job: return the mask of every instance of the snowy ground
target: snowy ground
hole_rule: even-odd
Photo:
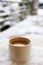
[[[32,34],[37,34],[42,35],[43,33],[43,17],[39,16],[28,16],[27,18],[14,26],[13,26],[7,30],[3,31],[5,32],[0,33],[1,38],[2,36],[5,37],[13,37],[14,36],[23,35],[27,33]]]

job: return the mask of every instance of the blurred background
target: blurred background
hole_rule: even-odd
[[[15,1],[12,0],[12,1],[11,0],[6,0],[6,1],[2,0],[0,1],[0,32],[2,32],[10,27],[16,25],[17,23],[21,22],[26,19],[27,16],[30,16],[30,15],[33,16],[36,15],[36,16],[38,15],[41,16],[41,22],[43,17],[43,0],[15,0]],[[36,20],[35,22],[37,22]],[[39,19],[39,18],[38,19]],[[38,20],[39,21],[39,20]]]

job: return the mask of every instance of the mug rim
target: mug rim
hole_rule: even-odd
[[[29,38],[23,37],[15,37],[17,38],[13,38],[9,40],[9,45],[10,45],[14,47],[23,47],[28,46],[31,42]],[[24,42],[24,46],[16,46],[12,45],[17,43],[16,42],[22,42],[22,45]]]

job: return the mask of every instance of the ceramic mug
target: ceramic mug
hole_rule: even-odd
[[[28,60],[30,56],[31,47],[31,43],[30,39],[23,37],[19,37],[11,39],[10,38],[9,45],[9,51],[10,59],[11,59],[16,62],[24,62]]]

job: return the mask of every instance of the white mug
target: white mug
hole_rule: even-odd
[[[31,41],[29,39],[22,37],[16,37],[18,38],[14,38],[9,41],[9,51],[10,59],[11,59],[16,62],[24,62],[28,60],[29,60],[31,48]]]

